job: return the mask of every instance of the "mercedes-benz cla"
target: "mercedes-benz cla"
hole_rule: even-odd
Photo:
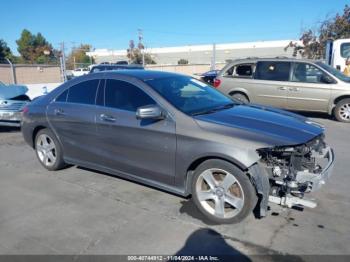
[[[304,195],[319,188],[330,175],[334,160],[334,154],[331,148],[324,143],[323,127],[301,116],[272,108],[242,103],[224,95],[208,85],[193,78],[171,73],[142,70],[122,70],[90,74],[68,81],[47,95],[32,102],[24,111],[22,125],[22,132],[27,143],[34,148],[40,162],[47,170],[57,170],[63,168],[68,164],[81,166],[109,173],[168,191],[183,196],[192,196],[194,202],[201,212],[210,219],[218,223],[234,223],[242,220],[255,209],[260,216],[265,216],[269,200],[288,207],[299,205],[314,207],[314,202],[303,199]]]

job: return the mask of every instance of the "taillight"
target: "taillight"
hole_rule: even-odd
[[[220,86],[221,82],[221,80],[220,80],[216,78],[215,77],[213,84],[214,87],[217,88]]]
[[[29,108],[30,107],[26,106],[22,109],[22,113],[25,114],[29,112]]]

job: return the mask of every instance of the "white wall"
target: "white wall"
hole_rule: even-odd
[[[39,84],[28,84],[26,85],[28,88],[28,92],[26,93],[31,99],[35,99],[34,98],[45,94],[51,91],[63,83],[41,83]]]

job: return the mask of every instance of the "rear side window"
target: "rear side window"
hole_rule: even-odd
[[[264,61],[262,62],[258,62],[255,74],[255,79],[263,80],[282,81],[288,81],[289,79],[291,64],[290,62],[280,62],[268,61]]]
[[[57,102],[65,102],[67,101],[68,89],[65,90],[65,91],[58,96],[55,100]]]
[[[100,80],[96,79],[97,80],[90,80],[82,82],[71,87],[69,89],[67,102],[73,103],[86,104],[94,105],[95,103],[96,94],[98,85]]]
[[[131,111],[136,112],[137,108],[143,106],[147,105],[156,104],[155,101],[139,88],[129,83],[124,81],[108,79],[106,82],[105,93],[105,106],[123,110]]]

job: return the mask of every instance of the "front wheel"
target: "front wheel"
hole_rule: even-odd
[[[256,192],[247,175],[237,167],[223,160],[209,160],[202,163],[196,170],[192,182],[192,197],[195,204],[198,208],[207,218],[216,223],[223,224],[241,222],[251,213],[255,206],[257,201]]]

